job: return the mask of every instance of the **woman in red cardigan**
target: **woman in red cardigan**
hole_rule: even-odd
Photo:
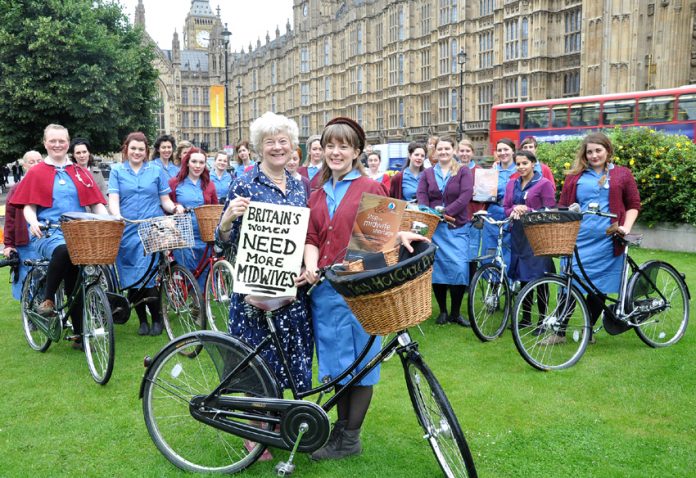
[[[583,266],[592,282],[604,293],[617,293],[620,285],[623,261],[621,256],[622,250],[605,231],[613,223],[618,223],[618,228],[621,234],[629,233],[638,216],[641,205],[636,182],[630,170],[612,163],[613,148],[610,139],[602,133],[591,133],[585,137],[581,144],[574,164],[565,180],[558,206],[567,206],[578,202],[582,211],[586,211],[590,204],[598,204],[601,211],[616,214],[616,218],[609,218],[592,215],[587,215],[583,218],[577,240],[577,245]],[[592,296],[587,295],[591,322],[594,326],[602,310],[602,303]],[[549,344],[565,343],[565,336],[553,335],[544,340]]]
[[[328,122],[321,137],[321,144],[324,149],[324,165],[321,170],[321,187],[312,194],[309,201],[310,215],[304,258],[306,267],[305,278],[310,284],[317,281],[317,269],[343,260],[351,235],[360,200],[363,193],[386,196],[387,192],[382,184],[366,176],[359,159],[365,144],[365,134],[361,127],[351,119],[339,117]],[[311,305],[320,380],[325,376],[336,377],[356,359],[370,338],[343,299],[326,280],[316,287],[311,296]],[[361,427],[371,401],[373,386],[379,379],[379,366],[368,374],[337,402],[338,419],[325,446],[311,455],[314,460],[337,459],[360,453],[362,449],[359,436]],[[379,351],[381,341],[377,339],[368,355],[360,365],[359,370]]]

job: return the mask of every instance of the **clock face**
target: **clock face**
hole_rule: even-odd
[[[200,31],[196,34],[196,41],[198,45],[198,46],[206,48],[208,47],[210,38],[209,36],[209,32],[204,30]]]

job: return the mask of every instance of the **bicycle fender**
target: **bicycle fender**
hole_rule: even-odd
[[[685,286],[686,291],[687,295],[687,298],[690,302],[691,298],[690,291],[684,273],[679,272],[675,267],[668,263],[660,260],[649,260],[639,266],[638,269],[642,271],[654,264],[657,264],[663,266],[668,269],[672,270],[677,276],[681,278]],[[638,272],[632,274],[629,280],[627,290],[631,290],[633,284],[639,276]]]

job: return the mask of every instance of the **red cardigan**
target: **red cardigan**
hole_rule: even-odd
[[[615,166],[610,172],[609,191],[609,208],[610,212],[617,215],[617,218],[612,218],[611,223],[617,222],[620,226],[624,225],[627,210],[633,209],[640,210],[641,206],[640,197],[636,182],[630,170],[621,166]],[[577,185],[582,173],[579,174],[566,176],[559,201],[558,205],[566,208],[577,201]],[[614,254],[619,255],[623,252],[623,248],[615,242]]]
[[[11,200],[17,185],[14,185],[7,194],[4,229],[4,247],[14,247],[27,245],[29,242],[28,227],[23,212],[23,208],[14,206],[11,202]]]
[[[398,172],[391,178],[391,182],[389,194],[392,198],[398,199],[402,200],[403,198],[402,186],[403,176],[403,172]]]
[[[11,203],[16,206],[35,205],[42,207],[52,207],[53,199],[53,188],[56,170],[54,166],[41,162],[30,169],[18,185]],[[80,205],[84,207],[99,204],[106,204],[106,200],[97,185],[92,175],[87,169],[72,164],[65,167],[66,172],[75,185]]]
[[[363,193],[387,196],[386,190],[382,184],[366,176],[363,176],[352,181],[345,195],[334,214],[333,219],[330,219],[326,202],[326,194],[322,187],[312,193],[309,201],[310,215],[306,243],[316,246],[319,250],[318,268],[324,267],[339,262],[344,259],[351,236],[360,201]]]

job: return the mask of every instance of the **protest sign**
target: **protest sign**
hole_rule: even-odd
[[[257,202],[251,202],[243,217],[235,265],[235,278],[233,288],[234,293],[250,294],[270,297],[291,296],[296,295],[295,278],[300,274],[309,217],[309,208],[287,206]]]

